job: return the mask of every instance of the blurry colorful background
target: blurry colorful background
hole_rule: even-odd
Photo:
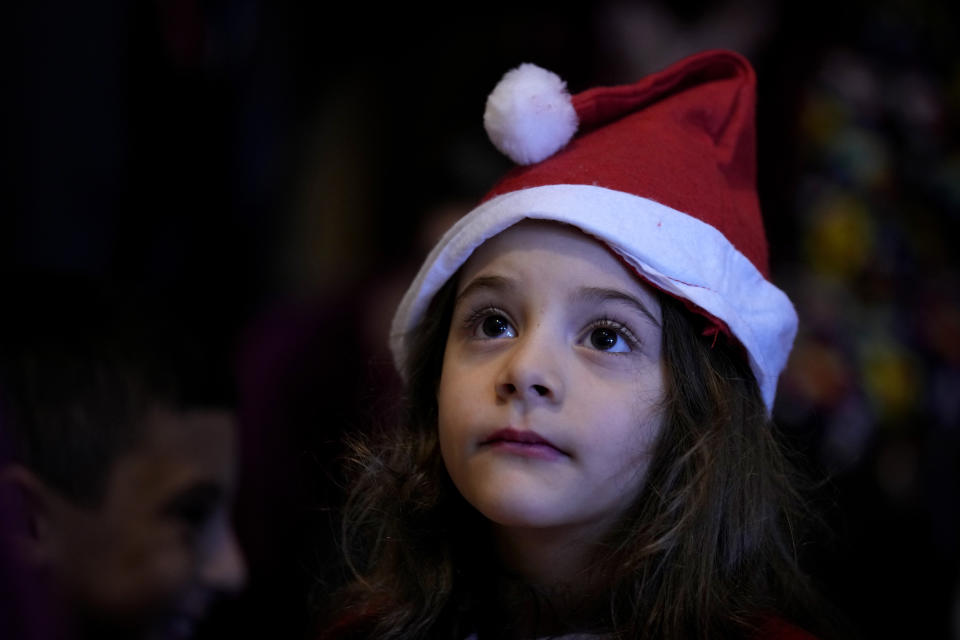
[[[836,538],[803,551],[823,590],[863,637],[960,638],[960,261],[955,258],[960,219],[960,11],[947,1],[677,2],[485,3],[482,11],[435,13],[402,4],[375,9],[366,3],[224,0],[73,3],[40,0],[8,8],[2,54],[4,77],[0,258],[5,269],[40,268],[126,281],[184,308],[237,368],[245,449],[237,523],[251,566],[251,587],[239,601],[224,603],[201,637],[301,637],[309,631],[308,601],[331,548],[329,508],[337,503],[335,459],[339,434],[375,419],[395,383],[385,351],[386,327],[399,294],[432,241],[509,166],[485,139],[480,118],[486,95],[505,70],[529,60],[559,73],[574,92],[600,84],[625,83],[704,47],[730,47],[748,55],[758,71],[759,185],[776,277],[797,305],[802,325],[780,392],[774,417],[812,469],[828,478],[814,496]]]

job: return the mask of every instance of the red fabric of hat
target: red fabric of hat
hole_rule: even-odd
[[[745,59],[731,51],[708,51],[685,59],[632,85],[593,88],[571,97],[579,122],[579,134],[558,153],[536,164],[515,167],[490,190],[484,200],[512,191],[546,184],[587,184],[604,187],[648,198],[693,216],[721,231],[765,276],[769,277],[768,250],[755,188],[755,74]]]

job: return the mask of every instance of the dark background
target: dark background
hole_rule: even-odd
[[[123,282],[156,296],[189,317],[237,371],[245,455],[236,522],[251,565],[251,586],[239,601],[224,604],[201,634],[207,637],[300,637],[309,633],[307,597],[331,550],[325,509],[337,500],[331,463],[340,431],[366,425],[393,384],[384,337],[394,303],[434,238],[509,166],[485,140],[480,121],[486,95],[505,71],[527,60],[558,72],[574,93],[599,84],[626,83],[696,50],[719,45],[748,55],[758,71],[759,188],[771,246],[774,276],[798,306],[802,329],[781,386],[775,416],[782,430],[829,480],[816,497],[836,535],[833,543],[810,547],[806,559],[825,592],[864,637],[960,638],[960,273],[953,249],[960,224],[960,59],[958,11],[946,2],[615,2],[485,5],[485,12],[441,13],[349,3],[184,0],[74,3],[42,0],[8,7],[4,21],[0,257],[4,270],[40,268]]]

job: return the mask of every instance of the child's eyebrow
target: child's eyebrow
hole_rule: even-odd
[[[471,281],[456,297],[455,303],[468,296],[473,294],[478,291],[489,290],[496,292],[502,292],[514,289],[515,285],[514,281],[508,278],[500,276],[479,276]]]
[[[576,302],[585,304],[596,305],[610,301],[626,303],[648,318],[655,326],[660,327],[661,323],[647,306],[638,298],[625,292],[615,289],[595,287],[581,287],[575,293],[572,299]]]

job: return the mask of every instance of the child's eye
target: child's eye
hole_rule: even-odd
[[[488,337],[514,337],[514,333],[508,321],[501,316],[488,316],[481,324],[481,329],[484,335]]]
[[[205,522],[209,520],[214,511],[213,505],[207,504],[184,504],[173,515],[185,524],[199,529]]]
[[[485,338],[513,338],[518,334],[507,318],[500,312],[494,309],[483,309],[474,314],[468,322],[476,337]]]
[[[630,353],[639,342],[628,328],[614,321],[605,319],[594,324],[588,330],[585,341],[591,348],[601,351],[613,353]]]
[[[212,484],[202,483],[197,485],[191,486],[172,498],[163,510],[165,514],[191,530],[200,530],[210,521],[222,503],[222,489]]]

